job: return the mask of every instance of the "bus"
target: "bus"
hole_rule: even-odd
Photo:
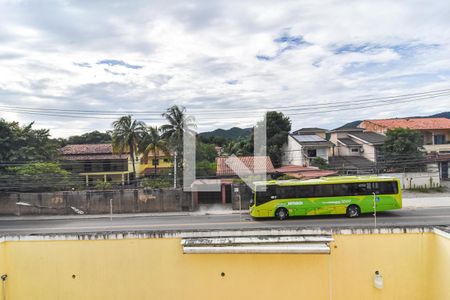
[[[301,216],[343,214],[350,218],[358,217],[363,213],[374,212],[374,207],[377,212],[402,208],[401,188],[399,179],[391,177],[367,176],[339,176],[335,177],[324,177],[319,179],[301,180],[288,180],[255,182],[255,187],[249,208],[250,214],[253,218],[274,217],[283,220],[292,216]]]

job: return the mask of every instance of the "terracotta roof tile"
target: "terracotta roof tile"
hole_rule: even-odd
[[[450,129],[450,119],[444,118],[405,118],[403,119],[390,119],[370,120],[366,120],[363,122],[369,122],[383,127],[390,128],[405,128],[416,129],[420,130],[421,129],[425,130],[428,129]]]
[[[65,155],[78,155],[85,154],[83,155],[94,154],[112,154],[113,152],[112,144],[75,144],[73,145],[68,145],[62,148],[61,150],[64,156]]]
[[[275,169],[277,173],[293,173],[307,171],[316,171],[320,169],[316,167],[307,167],[295,165],[287,165]]]
[[[256,158],[262,158],[254,160],[255,156],[241,156],[237,157],[243,164],[246,168],[242,168],[242,171],[249,170],[256,174],[261,174],[265,172],[270,173],[275,173],[275,170],[271,161],[270,157],[266,156],[261,156]],[[218,157],[216,160],[217,164],[217,168],[216,173],[217,176],[236,176],[236,174],[225,162],[231,157]]]
[[[113,149],[111,144],[75,144],[73,145],[68,145],[62,148],[61,152],[63,155],[63,160],[77,161],[94,160],[119,160],[128,159],[128,154],[119,154],[113,153]]]

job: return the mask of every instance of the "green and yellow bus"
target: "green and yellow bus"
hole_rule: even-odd
[[[374,212],[374,205],[377,212],[396,209],[400,209],[402,205],[401,189],[399,179],[390,177],[366,176],[338,176],[307,180],[292,180],[255,182],[255,191],[250,202],[250,215],[255,218],[266,217],[274,217],[283,220],[291,216],[303,216],[337,214],[346,214],[349,218],[357,217],[364,213]]]

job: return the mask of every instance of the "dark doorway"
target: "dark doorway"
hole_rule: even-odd
[[[449,167],[448,162],[442,162],[441,165],[441,175],[442,179],[447,180],[449,179],[449,173],[448,175],[449,171]]]
[[[221,203],[221,192],[198,192],[198,201],[199,205],[206,204],[216,204]]]

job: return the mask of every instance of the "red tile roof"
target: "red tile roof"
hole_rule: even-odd
[[[308,171],[295,173],[291,173],[288,175],[299,179],[307,179],[318,178],[337,174],[337,171],[329,170],[319,170],[315,171]]]
[[[392,119],[370,120],[366,120],[363,122],[368,122],[387,128],[407,128],[420,130],[420,129],[424,130],[431,129],[450,129],[450,119],[444,118],[405,118],[403,119]]]
[[[111,144],[75,144],[73,145],[68,145],[62,148],[61,150],[64,155],[71,155],[92,154],[111,154],[113,153],[113,149]]]
[[[286,165],[275,169],[277,173],[293,173],[307,171],[316,171],[320,169],[316,167],[308,167],[293,165]]]
[[[129,158],[127,154],[117,154],[113,153],[113,149],[111,144],[76,144],[74,145],[68,145],[62,148],[61,152],[63,155],[63,160],[79,161],[88,160],[107,160],[114,159],[112,160],[120,159],[120,160]]]
[[[240,171],[246,172],[245,171],[249,170],[255,174],[271,173],[275,173],[275,170],[271,161],[270,157],[266,156],[259,156],[255,161],[254,156],[241,156],[237,157],[244,167],[240,168],[240,166],[236,165]],[[227,163],[226,163],[228,159],[232,159],[232,157],[216,157],[217,166],[216,175],[219,176],[236,176],[236,173],[231,169]],[[233,161],[228,161],[231,163]]]

